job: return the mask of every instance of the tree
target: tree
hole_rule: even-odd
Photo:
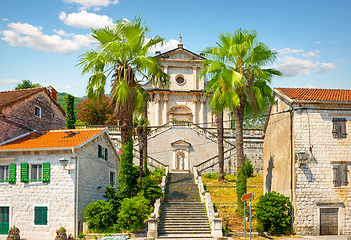
[[[88,98],[84,100],[81,104],[79,104],[77,108],[78,110],[78,119],[83,122],[89,125],[117,125],[117,121],[115,117],[113,116],[113,112],[111,108],[110,109],[110,104],[111,98],[108,98],[105,94],[100,101],[93,99],[89,100]]]
[[[22,82],[18,84],[15,88],[15,90],[24,89],[30,88],[43,87],[38,83],[33,84],[30,80],[22,80]]]
[[[74,96],[73,96],[70,94],[69,94],[65,96],[67,109],[67,118],[65,119],[66,121],[66,129],[73,129],[75,128],[74,123],[75,125],[76,119],[74,109]]]
[[[207,48],[202,52],[211,59],[203,61],[206,67],[204,74],[217,75],[217,78],[220,82],[222,88],[220,100],[222,100],[226,106],[232,106],[235,116],[236,155],[237,157],[237,171],[241,168],[244,162],[243,139],[243,118],[245,110],[255,114],[264,109],[269,102],[273,102],[272,90],[268,85],[271,81],[273,75],[282,76],[278,70],[264,67],[276,60],[276,52],[263,43],[258,41],[258,35],[256,30],[250,31],[239,29],[232,34],[227,32],[220,34],[217,46]]]
[[[147,126],[150,122],[144,117],[140,117],[139,119],[135,117],[133,121],[133,125],[136,129],[135,130],[138,138],[139,148],[139,159],[140,187],[141,189],[142,181],[143,176],[144,178],[144,173],[143,168],[144,170],[144,165],[147,164],[147,160],[145,154],[145,150],[147,147]]]
[[[133,115],[142,114],[146,106],[146,101],[149,97],[148,93],[144,90],[136,79],[136,74],[139,74],[148,80],[156,86],[162,88],[169,85],[169,76],[160,69],[160,60],[156,57],[148,56],[149,51],[158,44],[163,44],[164,39],[158,36],[152,37],[148,36],[149,29],[141,24],[141,17],[136,17],[133,21],[123,20],[118,20],[113,28],[107,27],[102,29],[92,30],[92,36],[97,42],[97,48],[87,52],[80,56],[78,66],[82,67],[82,75],[91,74],[86,88],[89,99],[94,98],[101,99],[104,94],[107,78],[112,76],[111,87],[111,96],[112,94],[111,106],[117,119],[121,122],[121,137],[122,143],[127,143],[132,133],[132,125]]]

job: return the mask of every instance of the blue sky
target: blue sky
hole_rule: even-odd
[[[88,76],[80,76],[81,69],[76,66],[78,57],[93,46],[89,37],[90,28],[100,28],[106,25],[112,25],[116,20],[125,18],[131,20],[137,15],[141,15],[145,23],[151,30],[150,36],[158,35],[167,39],[167,43],[161,50],[162,52],[177,47],[179,32],[182,36],[184,47],[191,51],[198,53],[206,47],[214,46],[220,32],[226,31],[233,32],[239,28],[250,30],[257,29],[260,40],[279,53],[273,66],[283,73],[283,77],[274,79],[270,87],[306,87],[351,89],[351,78],[349,73],[351,58],[351,13],[351,0],[327,1],[318,0],[274,1],[239,1],[235,0],[201,1],[187,1],[183,0],[173,1],[119,0],[13,0],[15,1],[0,1],[0,91],[11,90],[23,79],[28,79],[43,86],[52,85],[60,92],[66,92],[78,96],[84,96]]]

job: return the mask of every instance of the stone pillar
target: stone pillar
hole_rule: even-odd
[[[193,89],[198,90],[197,84],[198,86],[197,81],[197,66],[193,66]]]
[[[177,162],[176,155],[176,151],[174,148],[173,153],[173,169],[176,169],[176,160]]]
[[[192,101],[193,105],[193,122],[195,123],[199,123],[199,115],[197,107],[197,100],[198,100],[196,95],[193,95]]]
[[[220,218],[216,217],[216,214],[218,217],[218,213],[215,214],[215,218],[212,218],[212,228],[211,233],[212,237],[216,238],[220,238],[223,237],[222,232],[222,218]]]
[[[202,123],[200,125],[201,127],[205,127],[207,126],[203,124],[207,119],[204,118],[204,111],[206,102],[205,101],[202,97],[200,101],[201,102],[200,105],[200,121],[198,122]]]
[[[185,153],[184,167],[184,170],[189,170],[189,150],[185,151],[186,155]]]
[[[156,214],[152,213],[150,217],[147,221],[148,225],[148,229],[147,236],[149,238],[157,238],[158,236],[158,219],[156,218]]]
[[[164,104],[163,109],[163,124],[166,124],[168,121],[167,113],[168,109],[168,98],[167,94],[164,94],[163,101]]]
[[[156,94],[155,98],[154,99],[156,111],[155,112],[155,125],[158,126],[160,125],[159,118],[160,120],[160,98],[159,94]]]

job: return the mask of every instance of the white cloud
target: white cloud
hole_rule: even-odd
[[[98,29],[103,28],[107,26],[111,26],[110,27],[114,25],[113,20],[113,19],[105,15],[100,15],[93,13],[89,13],[85,10],[81,10],[80,12],[76,13],[71,13],[67,15],[64,11],[59,14],[59,19],[65,23],[67,25],[78,28],[89,28]]]
[[[82,9],[87,9],[91,7],[95,7],[102,6],[106,7],[110,4],[117,4],[118,2],[118,0],[64,0],[65,2],[70,3],[75,3],[81,5],[82,5]]]
[[[321,57],[315,53],[319,53],[319,51],[317,50],[314,52],[309,52],[305,54],[301,54],[306,57]]]
[[[321,67],[320,67],[313,73],[321,73],[330,71],[335,69],[336,67],[337,66],[332,63],[321,63]]]
[[[316,44],[320,44],[320,41],[315,41],[317,42],[313,42]]]
[[[49,86],[49,85],[53,86],[56,90],[63,89],[71,89],[71,86],[69,85],[60,84],[51,82],[42,82],[44,83],[39,83],[43,86]]]
[[[309,60],[304,60],[288,56],[286,56],[282,58],[277,58],[277,63],[273,65],[274,68],[282,72],[283,76],[286,77],[291,77],[299,75],[310,75],[310,70],[317,67],[317,64],[316,64]]]
[[[58,30],[54,29],[53,31],[60,35],[60,36],[67,37],[70,35],[68,34],[63,30],[61,29],[62,30]]]
[[[164,52],[168,51],[172,49],[174,49],[178,47],[179,41],[172,39],[166,42],[165,43],[165,44],[161,46],[161,44],[157,44],[155,48],[152,48],[149,52],[150,55],[154,55],[155,53],[155,51],[161,51],[161,53]]]
[[[83,35],[77,35],[71,34],[72,39],[64,39],[57,35],[46,35],[42,33],[42,27],[35,27],[27,23],[11,23],[7,25],[12,29],[0,32],[5,36],[1,39],[8,42],[10,46],[19,47],[28,47],[34,50],[48,52],[52,52],[56,53],[63,54],[69,53],[77,50],[82,46],[86,47],[90,47],[90,43],[89,36]]]
[[[21,83],[21,81],[14,79],[4,79],[0,81],[1,83],[8,84],[17,84]]]
[[[305,50],[298,50],[287,48],[283,48],[285,49],[276,50],[279,54],[283,54],[294,53],[302,52]]]
[[[3,18],[3,21],[8,21],[8,19],[7,18]]]
[[[100,11],[102,9],[99,7],[95,7],[94,6],[93,11]]]

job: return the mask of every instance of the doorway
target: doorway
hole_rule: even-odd
[[[7,236],[9,229],[9,207],[0,207],[0,234],[6,234]]]
[[[338,212],[339,208],[321,208],[320,211],[320,235],[338,235]]]

